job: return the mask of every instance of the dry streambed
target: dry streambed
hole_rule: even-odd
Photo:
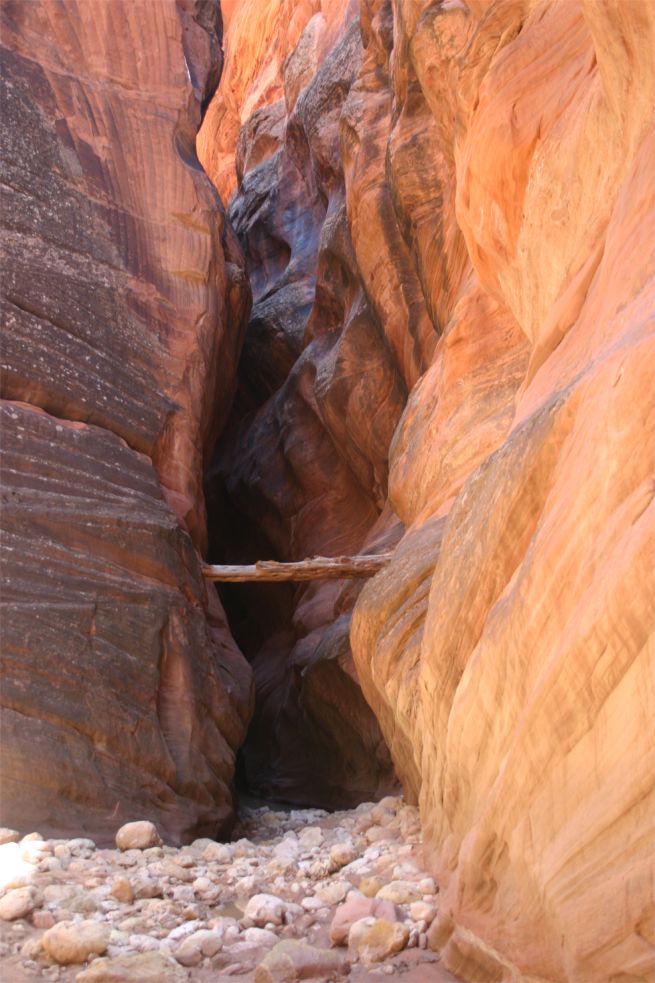
[[[408,981],[450,980],[431,948],[438,905],[437,886],[421,867],[420,828],[417,810],[396,797],[330,815],[320,810],[272,811],[267,808],[244,811],[235,842],[223,844],[204,838],[180,849],[163,845],[153,824],[143,821],[127,824],[116,833],[117,849],[98,849],[90,839],[45,840],[35,832],[21,838],[16,831],[0,830],[0,975],[4,983],[43,979],[80,983],[175,983],[240,978],[265,983],[271,981],[369,979],[397,975]]]

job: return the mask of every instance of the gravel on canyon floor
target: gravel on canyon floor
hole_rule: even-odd
[[[398,797],[388,797],[377,803],[331,814],[315,809],[277,811],[268,807],[243,810],[235,840],[226,844],[203,838],[181,848],[164,846],[153,823],[138,820],[116,830],[117,849],[100,849],[88,838],[57,840],[0,829],[0,979],[5,983],[41,980],[81,983],[208,983],[230,979],[270,983],[292,983],[296,980],[373,980],[396,975],[406,981],[452,981],[431,948],[439,903],[437,886],[421,865],[421,833],[417,810]]]

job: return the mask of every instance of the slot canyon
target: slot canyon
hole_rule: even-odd
[[[2,260],[1,538],[0,977],[7,983],[49,979],[69,983],[358,980],[395,976],[409,983],[649,983],[655,976],[655,4],[645,0],[2,0]],[[374,577],[213,584],[206,566],[390,554]]]

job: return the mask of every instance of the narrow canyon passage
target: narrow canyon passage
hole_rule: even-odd
[[[655,6],[647,0],[226,0],[4,1],[1,18],[3,309],[0,452],[2,456],[2,751],[0,758],[0,953],[17,977],[88,983],[245,979],[399,976],[490,983],[651,983],[653,959],[655,530],[654,284]],[[372,579],[213,586],[203,565],[391,553]],[[347,906],[358,915],[350,946],[329,936]],[[251,805],[239,818],[235,790]]]
[[[278,96],[248,119],[219,161],[231,185],[215,184],[226,200],[232,186],[227,216],[240,241],[253,302],[238,369],[235,402],[208,469],[205,482],[210,562],[247,564],[260,559],[299,560],[309,556],[380,552],[397,545],[403,524],[384,511],[388,446],[408,390],[378,322],[369,308],[351,243],[347,216],[338,116],[355,77],[361,45],[357,20],[345,4],[333,11],[332,43],[323,43],[324,66],[320,69],[316,51],[288,48],[287,79],[277,78]],[[361,692],[349,642],[352,612],[363,581],[345,580],[282,585],[221,585],[219,591],[235,640],[253,668],[256,691],[255,715],[240,755],[239,781],[250,793],[299,805],[342,809],[398,790],[399,784],[377,720]],[[221,140],[225,100],[233,96],[228,38],[226,70],[200,132],[197,149],[211,179],[216,178],[215,143]]]

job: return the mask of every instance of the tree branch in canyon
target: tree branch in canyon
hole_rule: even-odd
[[[392,552],[383,554],[333,557],[314,557],[295,562],[259,561],[251,565],[215,565],[203,564],[203,571],[205,578],[212,581],[233,582],[266,581],[300,581],[318,579],[362,578],[374,576],[391,560]]]

